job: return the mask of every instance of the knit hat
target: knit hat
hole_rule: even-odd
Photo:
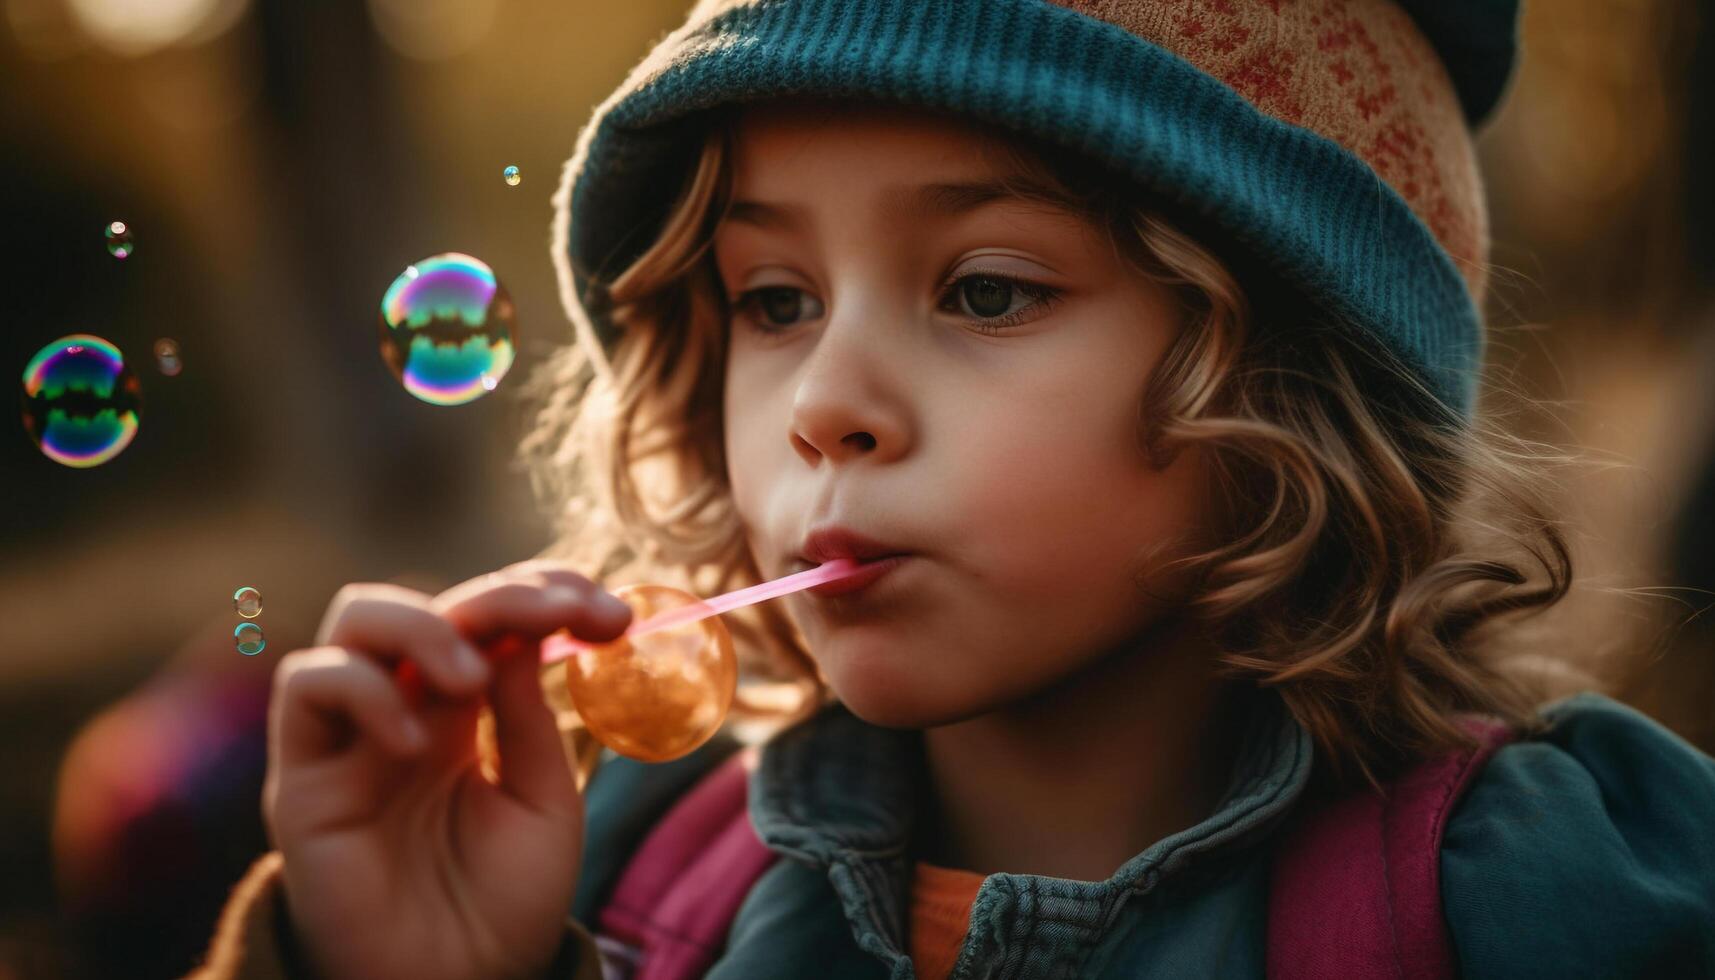
[[[1087,154],[1221,232],[1280,281],[1393,350],[1452,410],[1471,417],[1483,358],[1482,305],[1486,283],[1489,226],[1471,135],[1492,111],[1514,67],[1519,0],[699,0],[683,25],[660,41],[584,126],[555,197],[554,253],[564,302],[584,345],[608,353],[617,337],[602,285],[639,256],[660,230],[675,189],[694,160],[699,110],[786,95],[866,98],[947,110]]]

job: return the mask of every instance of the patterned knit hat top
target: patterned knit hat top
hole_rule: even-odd
[[[1086,154],[1219,230],[1280,280],[1393,351],[1455,412],[1472,415],[1483,357],[1481,309],[1487,282],[1488,222],[1471,135],[1493,109],[1514,69],[1519,0],[700,0],[682,26],[660,41],[584,126],[555,198],[554,253],[565,303],[583,344],[606,353],[616,338],[602,286],[648,247],[698,149],[697,111],[789,95],[874,99],[949,111]]]

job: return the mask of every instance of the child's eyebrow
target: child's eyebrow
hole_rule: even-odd
[[[1082,212],[1077,203],[1060,190],[1027,175],[1015,174],[1003,180],[931,183],[893,187],[884,196],[883,212],[895,221],[945,220],[967,214],[984,206],[1002,201],[1024,201],[1082,218]],[[762,228],[789,231],[801,229],[807,220],[806,211],[801,205],[739,198],[729,205],[723,220]]]

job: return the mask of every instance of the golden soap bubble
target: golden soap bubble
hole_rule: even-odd
[[[710,617],[601,644],[588,644],[566,660],[566,684],[571,703],[592,735],[615,752],[640,761],[663,762],[682,757],[706,743],[720,728],[735,695],[738,671],[732,636],[719,616]],[[704,602],[690,593],[667,586],[640,583],[617,588],[612,594],[630,606],[637,623],[667,610]]]
[[[668,762],[695,751],[720,730],[737,695],[738,666],[733,642],[720,614],[867,572],[870,566],[851,558],[838,558],[807,570],[703,600],[678,588],[642,583],[623,586],[611,592],[634,611],[624,636],[607,643],[587,643],[563,628],[542,640],[540,681],[546,705],[551,710],[580,793],[599,766],[605,749],[644,762]],[[476,743],[483,776],[492,783],[499,782],[501,762],[492,709],[485,706],[477,718]],[[788,683],[760,700],[777,702],[784,715],[795,707],[779,699],[783,693],[802,708],[805,694],[802,686]],[[421,687],[411,660],[400,665],[410,688]],[[758,705],[758,685],[747,687],[747,703]]]

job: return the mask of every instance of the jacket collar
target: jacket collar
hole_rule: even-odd
[[[834,703],[768,741],[750,778],[748,809],[759,838],[772,849],[826,869],[860,945],[896,966],[895,975],[910,976],[905,945],[912,865],[911,841],[927,776],[922,731],[883,728],[861,720],[842,704]],[[1128,893],[1144,894],[1194,860],[1234,852],[1270,832],[1305,791],[1312,762],[1312,740],[1273,690],[1263,690],[1241,740],[1226,791],[1209,816],[1193,826],[1159,840],[1125,862],[1111,877],[1099,883],[1011,873],[991,875],[1005,894],[1025,892],[1103,910]],[[980,902],[972,914],[974,927],[981,914],[1007,915],[1007,902]]]

